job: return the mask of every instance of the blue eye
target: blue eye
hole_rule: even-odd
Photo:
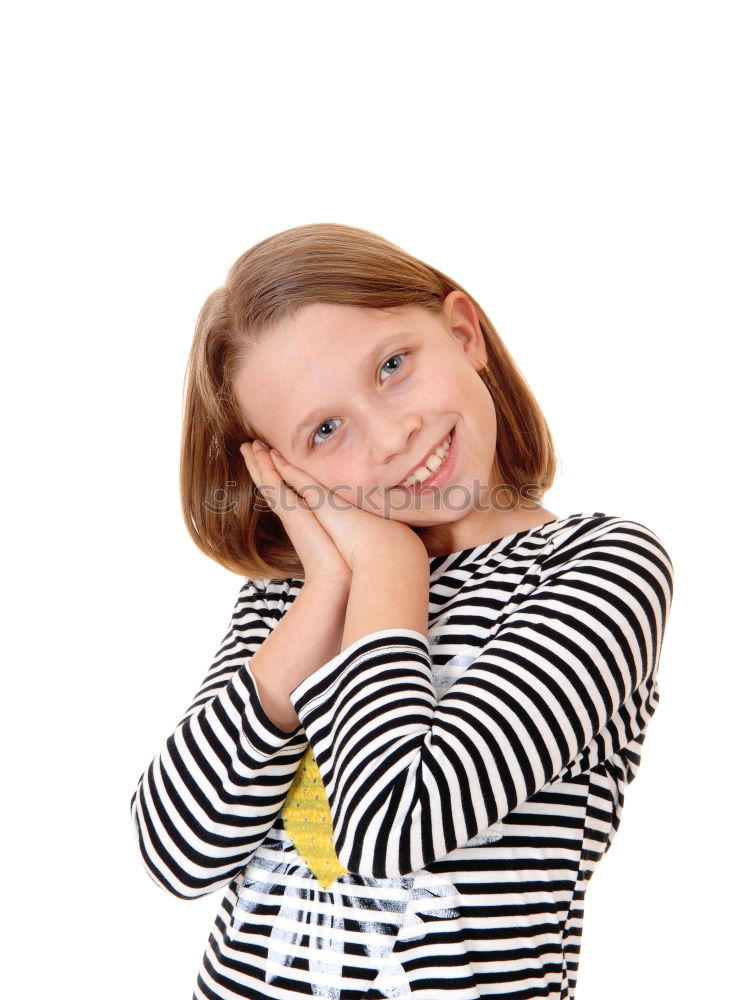
[[[335,418],[324,420],[316,430],[312,439],[312,445],[323,442],[329,439],[334,432],[334,428],[328,437],[322,437],[320,442],[317,442],[316,438],[323,428],[328,428],[336,422],[340,422]]]
[[[386,360],[382,366],[382,370],[384,370],[385,366],[389,364],[397,359],[402,359],[402,361],[400,365],[392,371],[389,371],[388,374],[394,374],[401,369],[403,364],[403,360],[407,356],[402,353],[393,356]]]
[[[331,418],[326,420],[317,427],[311,440],[311,447],[315,447],[328,441],[333,435],[336,429],[332,425],[340,422],[338,418]],[[401,363],[395,368],[387,373],[389,376],[397,373],[401,368],[406,357],[406,353],[399,353],[388,358],[381,367],[381,371],[394,360],[401,359]],[[328,428],[332,427],[331,432],[317,440],[318,435],[323,432],[323,428]]]

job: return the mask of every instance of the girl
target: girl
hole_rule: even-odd
[[[599,512],[559,516],[540,505],[556,470],[551,436],[536,401],[486,314],[458,283],[374,234],[340,225],[308,225],[266,239],[240,257],[200,314],[188,367],[181,463],[182,505],[191,535],[202,550],[244,580],[227,633],[192,705],[136,787],[131,807],[144,864],[156,882],[182,899],[225,889],[194,989],[196,998],[295,998],[572,998],[576,987],[585,886],[618,827],[626,786],[635,776],[647,727],[658,700],[656,673],[672,595],[672,564],[657,535],[639,523]]]

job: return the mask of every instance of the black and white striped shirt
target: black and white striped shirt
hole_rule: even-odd
[[[156,882],[187,899],[226,887],[193,994],[199,999],[319,997],[340,1000],[418,997],[427,1000],[572,998],[575,990],[586,884],[618,827],[626,786],[635,776],[647,727],[658,700],[656,672],[673,590],[673,566],[659,538],[642,524],[601,513],[571,515],[479,546],[430,559],[429,632],[387,628],[362,637],[303,681],[290,696],[302,725],[289,735],[275,726],[262,709],[250,668],[251,657],[297,596],[303,580],[247,580],[240,591],[227,636],[184,719],[142,776],[131,803],[143,861]],[[331,806],[337,855],[348,872],[324,890],[298,854],[280,816],[285,796],[310,742]]]

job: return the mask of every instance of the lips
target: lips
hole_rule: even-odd
[[[391,488],[413,489],[413,486],[405,487],[403,485],[419,468],[423,467],[427,468],[427,461],[434,455],[438,448],[442,447],[450,438],[452,443],[453,428],[425,454],[419,462],[414,465],[401,481]],[[447,461],[447,457],[445,461],[441,464],[440,468],[433,472],[426,482],[437,475],[440,470]],[[416,482],[415,486],[420,486],[424,484]]]

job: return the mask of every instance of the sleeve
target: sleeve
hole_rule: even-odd
[[[250,668],[251,658],[283,614],[283,582],[247,580],[240,590],[229,627],[205,679],[180,724],[140,778],[131,801],[131,814],[143,861],[152,879],[179,898],[196,898],[228,884],[245,865],[264,838],[281,809],[299,761],[308,744],[301,726],[288,734],[275,725],[263,709]]]
[[[655,674],[672,595],[673,568],[661,541],[644,526],[616,518],[616,524],[579,532],[557,544],[540,565],[533,590],[512,613],[510,607],[475,660],[437,702],[427,640],[416,630],[383,629],[362,637],[298,685],[290,695],[316,757],[331,807],[336,851],[342,865],[352,872],[384,878],[409,874],[447,855],[504,817],[555,778],[595,742],[602,747],[611,743],[610,732],[627,741],[652,713],[656,699]]]

